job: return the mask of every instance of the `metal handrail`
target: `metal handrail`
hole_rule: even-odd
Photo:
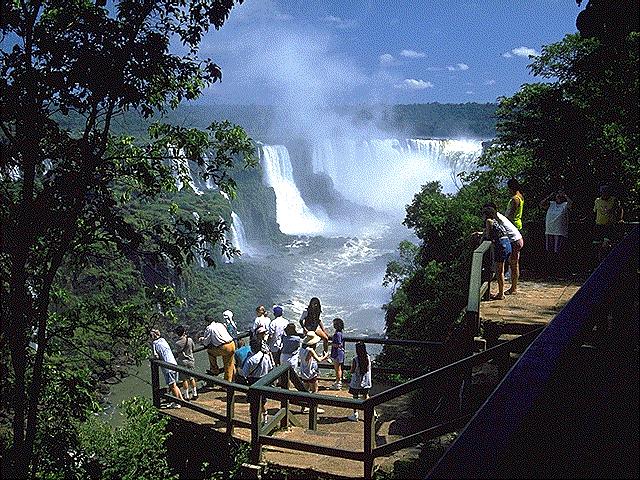
[[[474,250],[473,255],[470,278],[468,300],[466,311],[469,312],[479,313],[480,309],[480,301],[482,297],[484,289],[489,287],[491,278],[488,282],[482,282],[482,271],[485,254],[490,253],[492,243],[489,241],[483,241],[479,247]]]
[[[473,419],[429,473],[427,478],[490,478],[500,473],[496,471],[500,459],[509,446],[517,431],[522,425],[549,383],[554,381],[553,376],[572,348],[581,344],[583,334],[591,329],[598,317],[605,317],[610,308],[621,309],[629,302],[628,296],[634,293],[618,288],[621,279],[627,276],[636,277],[638,268],[639,234],[638,225],[622,240],[596,269],[577,292],[522,355],[499,385],[476,413]],[[634,323],[638,321],[637,316],[626,320]],[[528,453],[519,451],[524,456]]]
[[[459,426],[468,419],[470,415],[464,415],[416,433],[386,445],[377,446],[375,439],[375,407],[405,394],[442,382],[453,375],[462,376],[474,366],[525,347],[540,333],[539,329],[475,355],[470,349],[467,357],[373,396],[365,400],[342,398],[301,391],[301,383],[294,370],[288,365],[280,365],[249,387],[218,379],[208,375],[197,374],[193,377],[201,378],[229,389],[227,413],[232,415],[234,410],[229,408],[229,400],[235,390],[247,392],[251,413],[251,458],[254,463],[260,463],[262,444],[276,446],[332,456],[364,461],[364,478],[371,478],[373,471],[373,463],[376,457],[388,454],[448,431]],[[267,436],[279,423],[281,427],[286,427],[291,418],[289,410],[289,402],[309,405],[309,428],[316,429],[318,404],[364,411],[364,443],[362,452],[325,447]],[[479,319],[479,306],[482,295],[488,291],[491,278],[486,282],[482,283],[482,272],[486,254],[491,251],[491,242],[485,241],[474,251],[472,264],[468,304],[464,311],[467,323],[471,328],[471,348]],[[387,345],[419,346],[425,348],[441,348],[444,342],[422,341],[368,337],[345,337],[345,341]],[[259,423],[259,416],[262,405],[262,396],[281,401],[281,408],[272,421],[261,430]],[[155,360],[152,365],[162,366],[193,375],[190,370]],[[227,431],[231,433],[235,419],[227,419],[228,425]],[[297,387],[298,391],[290,391],[288,387],[290,379]],[[287,388],[277,388],[270,385],[277,382]],[[249,336],[248,331],[241,336]],[[155,382],[154,393],[158,386]],[[398,373],[405,372],[397,368]],[[185,406],[194,407],[184,402]]]
[[[538,336],[544,327],[540,327],[516,338],[507,342],[502,343],[479,353],[464,358],[428,373],[417,378],[379,393],[368,398],[365,402],[376,406],[416,390],[425,388],[439,381],[449,378],[453,375],[463,372],[470,367],[473,367],[502,356],[507,353],[514,352],[525,347]]]

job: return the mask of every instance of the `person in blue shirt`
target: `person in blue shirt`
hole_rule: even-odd
[[[299,352],[302,340],[296,328],[296,323],[290,322],[285,329],[282,339],[281,364],[289,363],[294,371],[299,372]]]
[[[236,383],[247,384],[247,380],[244,374],[243,370],[246,360],[252,355],[251,349],[249,345],[244,345],[244,341],[242,339],[238,340],[239,348],[235,351],[234,355],[235,357],[236,375],[235,379]]]

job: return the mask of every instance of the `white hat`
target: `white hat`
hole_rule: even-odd
[[[231,319],[229,320],[233,319],[233,312],[229,310],[225,310],[223,313],[223,317],[226,318]]]
[[[303,339],[302,342],[303,345],[313,346],[314,345],[321,341],[321,337],[317,335],[313,332],[309,331]]]

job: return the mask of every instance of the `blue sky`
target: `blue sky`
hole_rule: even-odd
[[[320,104],[357,103],[494,102],[500,96],[512,95],[523,83],[538,81],[528,73],[529,54],[537,54],[543,45],[561,40],[565,34],[576,32],[575,19],[580,10],[574,0],[505,1],[322,1],[246,0],[244,4],[234,8],[229,19],[220,31],[210,32],[203,44],[203,53],[222,66],[223,82],[207,89],[201,101],[208,103],[279,104],[284,102],[305,103],[311,108]]]

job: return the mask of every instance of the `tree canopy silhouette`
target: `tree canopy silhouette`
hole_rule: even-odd
[[[3,462],[3,475],[23,477],[33,474],[34,449],[44,394],[54,373],[48,367],[52,338],[68,335],[78,318],[67,317],[61,322],[59,313],[51,309],[64,293],[56,288],[63,267],[72,272],[94,250],[117,251],[137,266],[154,262],[178,269],[199,253],[212,263],[209,245],[224,241],[225,224],[220,219],[172,217],[172,221],[158,222],[136,219],[127,207],[129,200],[144,201],[175,189],[174,175],[187,176],[188,160],[199,166],[204,180],[212,180],[224,192],[233,193],[234,183],[227,172],[241,156],[253,164],[252,145],[242,129],[227,122],[215,123],[204,131],[154,121],[144,142],[126,134],[113,135],[113,127],[125,112],[136,111],[148,118],[158,118],[184,100],[196,99],[203,89],[221,79],[221,68],[212,61],[199,55],[200,42],[210,29],[220,29],[237,0],[116,0],[112,2],[77,0],[27,0],[1,2],[2,62],[0,80],[0,216],[1,220],[0,285],[2,296],[0,350],[9,363],[2,361],[2,408],[11,424],[12,446]],[[104,315],[124,331],[133,326],[125,321],[131,313],[135,321],[142,322],[131,310],[116,317]]]

